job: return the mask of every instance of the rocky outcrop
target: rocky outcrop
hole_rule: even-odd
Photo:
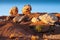
[[[49,27],[49,26],[51,26],[51,25],[48,25],[41,21],[33,23],[31,21],[24,22],[23,21],[21,23],[14,23],[12,19],[13,19],[11,16],[9,20],[5,20],[7,16],[4,16],[4,17],[2,16],[0,17],[0,19],[2,19],[3,20],[4,19],[5,21],[2,21],[0,22],[0,38],[1,40],[13,40],[13,39],[16,40],[17,39],[17,40],[24,40],[25,39],[25,40],[32,40],[34,39],[37,38],[37,40],[40,40],[41,39],[41,40],[45,38],[43,38],[43,34],[54,34],[57,35],[57,34],[60,34],[60,26],[56,26],[57,27],[53,26],[53,28],[55,31],[51,33],[51,29],[50,32],[46,32],[46,33],[38,33],[38,32],[36,32],[34,30],[30,28],[32,28],[35,27],[35,25],[45,25],[46,27],[45,28]],[[31,18],[35,16],[36,17],[39,16],[40,14],[37,14],[37,15],[36,14],[32,14],[32,17]],[[29,16],[31,16],[30,14]],[[60,23],[59,21],[58,23]],[[47,37],[47,36],[44,36]],[[44,30],[46,30],[44,29]],[[33,37],[31,38],[31,37]],[[36,15],[36,16],[35,15]],[[59,16],[58,16],[59,17]],[[55,29],[54,28],[55,28]],[[54,35],[53,35],[54,36]]]
[[[31,9],[32,11],[31,5],[28,4],[26,5],[22,8],[22,13],[26,15],[32,14],[31,13]]]
[[[18,12],[18,8],[16,7],[12,7],[9,12],[10,14],[10,16],[18,16],[19,15]]]

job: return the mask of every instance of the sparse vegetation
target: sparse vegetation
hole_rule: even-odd
[[[43,27],[43,25],[38,25],[40,26],[36,26],[35,29],[37,32],[41,32]]]

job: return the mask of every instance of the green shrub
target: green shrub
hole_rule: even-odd
[[[40,26],[36,26],[35,29],[37,32],[41,32],[43,27],[43,25],[38,25]]]

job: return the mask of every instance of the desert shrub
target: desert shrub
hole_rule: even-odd
[[[41,32],[43,27],[43,25],[38,25],[40,26],[36,26],[35,29],[37,32]]]

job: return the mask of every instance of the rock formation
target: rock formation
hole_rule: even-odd
[[[17,16],[18,14],[18,8],[16,7],[12,7],[9,12],[10,12],[10,15],[13,16]]]
[[[12,22],[12,20],[9,20],[9,21],[2,21],[2,22],[0,22],[0,40],[16,40],[17,39],[17,40],[28,40],[30,39],[33,40],[37,38],[38,40],[40,40],[44,38],[45,39],[47,37],[51,35],[48,35],[46,37],[44,35],[42,35],[42,33],[38,33],[33,30],[31,27],[36,27],[31,25],[44,25],[44,23],[42,21],[40,21],[36,23],[33,23],[29,21],[28,22],[24,22],[23,21],[21,23],[14,23],[14,22]],[[57,34],[60,34],[60,26],[59,27],[56,26],[56,27],[54,26],[53,28],[55,27],[55,31],[53,32],[53,34],[52,33],[53,37],[52,38],[55,36],[53,34],[57,35]],[[46,25],[46,27],[44,26],[45,28],[43,28],[44,30],[49,27],[49,25]],[[0,19],[5,19],[6,17],[4,17],[2,16],[2,17],[0,17]],[[49,34],[49,32],[46,33],[46,34]],[[33,14],[32,16],[34,15],[35,16],[35,14]],[[59,21],[58,23],[60,23]],[[44,32],[43,34],[45,34]],[[38,36],[38,37],[35,37]],[[59,36],[56,36],[59,37]],[[59,19],[60,20],[60,19]],[[25,23],[25,24],[24,24]],[[50,33],[51,34],[51,33]],[[29,38],[28,38],[29,37]],[[48,39],[48,38],[47,38]]]
[[[26,15],[29,15],[30,14],[32,9],[31,6],[32,5],[27,4],[29,5],[25,5],[22,9],[22,13]]]

